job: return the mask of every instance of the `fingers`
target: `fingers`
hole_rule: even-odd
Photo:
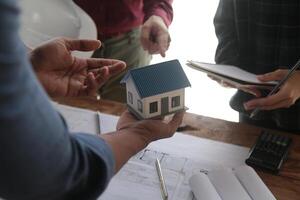
[[[208,77],[214,81],[218,82],[220,84],[221,81],[222,80],[211,75],[207,74]]]
[[[90,67],[89,72],[93,72],[96,74],[100,74],[100,76],[104,77],[102,76],[108,77],[108,78],[117,74],[124,70],[126,67],[126,66],[125,62],[117,60],[113,60],[103,59],[104,60],[95,61],[94,63],[90,62],[89,69]],[[107,73],[103,73],[106,71],[107,71]]]
[[[244,104],[245,109],[248,110],[252,110],[258,107],[261,109],[266,110],[281,108],[280,106],[284,105],[285,108],[289,107],[293,104],[293,100],[292,99],[287,97],[285,94],[281,93],[277,93],[274,95],[268,96],[268,97],[251,100],[245,103]],[[283,104],[284,101],[287,104]]]
[[[171,39],[170,41],[170,38],[168,32],[163,32],[165,33],[156,32],[158,33],[146,33],[142,34],[141,41],[142,45],[144,49],[145,50],[149,52],[149,54],[155,54],[159,53],[162,57],[165,57],[167,55],[165,54],[169,47]],[[146,38],[147,37],[149,38]]]
[[[134,117],[136,116],[134,116],[127,110],[124,112],[123,112],[119,119],[118,123],[117,124],[117,129],[118,131],[127,127],[138,121],[139,120]]]
[[[290,100],[292,99],[284,99],[282,100],[277,102],[273,104],[262,104],[262,106],[257,106],[262,110],[272,110],[282,108],[288,108],[294,103]],[[249,110],[254,110],[252,109],[246,109]]]
[[[88,67],[89,71],[93,71],[93,70],[101,68],[99,69],[101,69],[105,67],[108,69],[109,75],[109,76],[113,76],[119,73],[125,69],[126,67],[126,63],[122,61],[110,59],[88,59],[87,64],[88,62]],[[96,71],[98,72],[102,72],[104,71],[98,70]]]
[[[130,121],[137,121],[133,115],[127,110],[125,111],[121,114],[121,117],[125,117],[126,119],[130,119]]]
[[[223,87],[228,88],[236,88],[236,86],[232,84],[231,84],[228,82],[214,76],[208,74],[207,76],[214,81],[215,81]]]
[[[156,54],[160,53],[160,49],[159,44],[151,42],[150,41],[149,48],[146,50],[150,53],[148,54]]]
[[[110,73],[114,74],[123,70],[126,68],[126,63],[122,61],[113,59],[95,58],[89,58],[91,59],[87,59],[88,69],[93,69],[100,68],[105,66],[109,66],[110,68]]]
[[[257,97],[261,97],[261,93],[259,89],[258,89],[254,86],[246,86],[248,85],[237,88],[247,93],[249,93]]]
[[[83,83],[83,81],[75,79],[71,79],[68,86],[67,95],[68,96],[73,97],[82,95],[81,94],[81,92],[86,90],[87,86],[86,87]]]
[[[255,87],[257,86],[247,85],[242,85],[238,84],[234,85],[234,84],[211,75],[207,75],[208,77],[217,82],[222,86],[226,88],[238,88],[238,89],[243,91],[247,93],[249,93],[257,97],[259,97],[261,96],[261,92]]]
[[[234,85],[229,83],[229,82],[222,80],[220,80],[219,84],[224,87],[227,88],[236,88]]]
[[[181,123],[183,118],[184,112],[181,112],[174,115],[172,119],[169,123],[165,123],[161,120],[150,119],[148,120],[139,120],[134,117],[130,112],[126,111],[121,115],[121,116],[117,124],[117,129],[118,131],[123,129],[132,128],[134,132],[135,131],[139,131],[137,132],[141,135],[143,135],[147,138],[147,141],[153,141],[159,139],[171,137],[174,134]]]
[[[96,88],[97,86],[97,90],[103,86],[110,77],[110,75],[108,67],[104,67],[102,68],[101,68],[100,72],[96,77],[95,81],[97,85]]]
[[[100,68],[100,67],[112,65],[117,62],[121,62],[120,61],[112,59],[95,58],[94,58],[90,58],[86,60],[88,65],[88,69],[91,69]]]
[[[97,91],[98,87],[95,76],[94,77],[94,73],[90,72],[89,72],[87,76],[86,87],[86,94],[89,96],[95,96],[97,95]]]
[[[257,76],[257,79],[263,82],[273,81],[280,80],[288,73],[288,70],[278,69],[280,70],[277,70],[273,72],[268,73],[260,75]]]
[[[171,121],[169,123],[171,133],[172,133],[176,132],[177,128],[179,127],[182,122],[183,118],[185,112],[178,112],[180,113],[176,113],[173,117]]]
[[[260,109],[265,110],[272,110],[282,108],[288,108],[294,103],[290,100],[292,99],[286,99],[281,101],[280,101],[273,105],[266,106],[260,107]]]
[[[88,73],[87,82],[87,86],[86,90],[87,95],[92,96],[96,96],[98,94],[98,90],[100,87],[98,84],[98,83],[94,74],[95,73],[90,72]]]
[[[90,71],[87,76],[86,84],[87,86],[86,90],[86,94],[90,96],[97,96],[98,92],[98,91],[105,83],[109,78],[109,71],[107,67],[104,67],[99,70],[95,71],[97,70]]]
[[[162,57],[165,57],[166,56],[165,52],[168,50],[170,43],[171,40],[168,32],[167,32],[165,33],[164,33],[158,36],[157,43],[158,41],[159,48],[159,52]]]
[[[156,125],[158,129],[158,130],[154,136],[154,140],[165,138],[172,137],[175,132],[176,132],[177,128],[181,125],[183,118],[185,112],[183,111],[184,112],[179,112],[175,114],[171,120],[167,123],[163,122],[163,120],[152,120],[148,121],[149,122],[150,122],[154,125],[150,126],[153,127],[154,130]],[[160,125],[157,124],[161,123],[160,124]],[[147,120],[146,122],[147,123]]]
[[[82,39],[84,40],[72,39],[64,39],[64,41],[68,50],[71,51],[77,50],[80,51],[92,51],[97,49],[100,48],[101,44],[102,43],[98,40],[88,40]]]
[[[109,66],[101,66],[101,68],[99,69],[94,69],[89,70],[86,81],[86,84],[87,88],[85,88],[85,91],[81,91],[81,93],[91,96],[95,96],[98,94],[98,90],[103,86],[110,77],[116,74],[125,69],[125,63],[121,61],[117,61],[117,62],[113,60],[107,60],[101,63],[102,64],[109,64],[113,63],[113,65]],[[97,65],[93,66],[94,67]]]
[[[119,73],[125,69],[126,67],[126,66],[125,62],[120,61],[120,62],[115,63],[112,65],[108,66],[108,68],[110,76],[113,76]]]
[[[165,57],[165,53],[168,49],[170,44],[171,39],[170,38],[167,27],[165,26],[163,22],[158,22],[153,18],[148,21],[143,25],[141,33],[141,43],[144,49],[145,50],[149,52],[151,54],[155,54],[159,53],[163,57]]]
[[[142,27],[140,40],[144,50],[146,50],[150,49],[151,44],[150,40],[150,36],[151,28],[148,26],[145,25]]]

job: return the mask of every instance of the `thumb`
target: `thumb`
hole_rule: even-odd
[[[179,112],[174,115],[172,119],[169,123],[170,126],[170,130],[173,134],[175,132],[182,122],[184,115],[185,112],[183,111],[184,112]]]
[[[141,32],[140,40],[144,50],[148,50],[149,48],[150,32],[151,30],[149,26],[143,25]]]
[[[276,70],[276,71],[260,75],[257,76],[257,79],[263,82],[274,81],[280,80],[286,75],[288,71],[286,70]]]
[[[92,51],[97,49],[100,48],[101,44],[102,43],[98,40],[76,39],[65,39],[65,44],[68,50],[71,51],[76,51],[74,50],[83,51]]]

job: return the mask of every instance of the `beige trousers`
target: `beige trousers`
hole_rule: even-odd
[[[100,58],[109,58],[118,59],[126,62],[127,66],[126,70],[119,74],[111,78],[100,90],[100,94],[101,98],[121,102],[126,102],[126,90],[125,86],[121,85],[120,82],[123,77],[129,69],[146,66],[150,63],[152,56],[148,52],[144,51],[141,45],[140,40],[140,28],[136,28],[126,34],[102,41],[102,47],[98,50],[94,52],[93,57]]]

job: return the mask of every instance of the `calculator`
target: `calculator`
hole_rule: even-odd
[[[258,138],[255,144],[254,145],[250,150],[249,156],[246,160],[246,164],[251,165],[249,166],[257,167],[261,169],[269,171],[276,174],[278,173],[284,161],[286,160],[290,146],[292,142],[292,139],[287,136],[277,134],[264,130]]]

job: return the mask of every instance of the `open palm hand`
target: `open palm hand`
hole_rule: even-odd
[[[86,59],[73,56],[71,52],[76,50],[83,51],[91,51],[100,47],[101,43],[96,40],[74,40],[63,38],[59,38],[50,41],[38,47],[31,52],[30,59],[36,72],[37,76],[49,95],[54,96],[95,96],[99,88],[112,76],[122,71],[125,67],[125,63],[119,60],[107,59],[101,59],[90,58]]]

